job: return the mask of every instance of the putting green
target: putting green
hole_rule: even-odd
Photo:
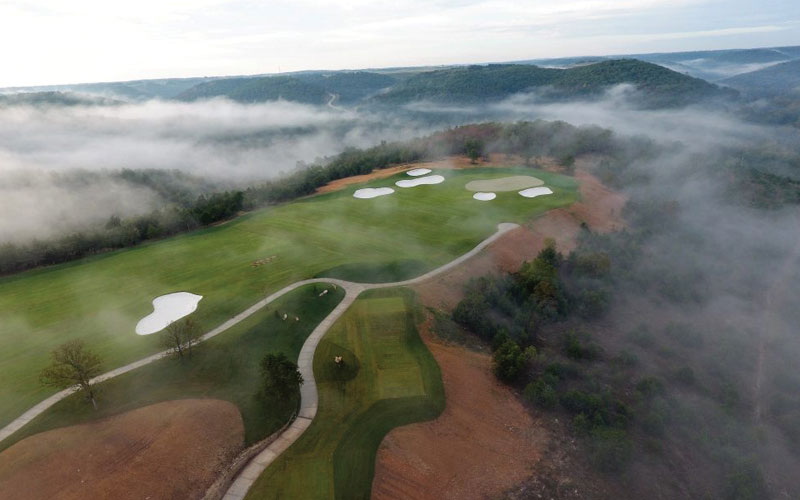
[[[344,278],[363,278],[362,264],[389,281],[408,278],[449,262],[495,232],[498,222],[521,222],[550,209],[570,204],[577,199],[576,184],[572,178],[525,168],[481,168],[435,171],[446,178],[441,184],[399,190],[391,195],[367,200],[352,198],[357,188],[393,186],[405,173],[334,192],[260,210],[222,225],[113,253],[0,279],[0,427],[55,391],[40,386],[37,375],[48,363],[49,351],[67,340],[82,339],[103,358],[108,370],[159,351],[158,335],[138,336],[133,332],[138,321],[152,312],[152,299],[176,291],[189,291],[204,297],[193,316],[207,331],[239,313],[264,296],[298,280],[329,273]],[[469,181],[532,173],[546,181],[555,194],[531,200],[519,196],[498,198],[490,203],[476,203],[464,188]]]
[[[326,498],[369,499],[376,453],[382,439],[394,427],[435,418],[444,408],[444,391],[438,366],[416,331],[416,309],[413,292],[404,288],[365,292],[330,330],[318,347],[314,360],[314,370],[319,392],[319,410],[311,425],[300,438],[273,462],[251,487],[246,499],[293,499]],[[343,356],[343,367],[334,363],[334,356]]]
[[[492,179],[483,179],[471,181],[466,184],[465,189],[476,192],[497,192],[516,191],[532,187],[544,185],[544,181],[535,177],[524,175],[526,176],[510,176]]]

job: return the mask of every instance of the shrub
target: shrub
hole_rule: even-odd
[[[517,343],[509,339],[504,342],[495,352],[493,358],[493,369],[496,376],[501,380],[507,383],[514,382],[518,377],[520,372],[525,365],[525,356]]]
[[[649,399],[657,395],[663,394],[665,391],[665,387],[663,383],[660,379],[651,376],[643,378],[636,384],[636,389],[640,394],[647,399]]]
[[[631,458],[633,445],[626,432],[622,430],[610,428],[599,428],[594,431],[592,435],[592,459],[596,467],[605,472],[622,472],[628,464]]]
[[[558,401],[558,396],[553,386],[540,377],[540,378],[535,381],[530,383],[525,387],[524,394],[525,398],[530,402],[543,409],[553,409]]]

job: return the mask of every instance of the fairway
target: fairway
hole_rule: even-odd
[[[319,345],[314,360],[314,370],[319,392],[319,410],[313,422],[303,435],[262,474],[249,491],[247,499],[369,498],[377,449],[384,436],[394,427],[434,418],[444,409],[444,392],[438,365],[420,338],[416,328],[417,307],[414,302],[414,293],[407,289],[390,289],[365,292],[332,328]],[[334,356],[343,356],[343,367],[334,363]]]
[[[229,331],[194,348],[192,358],[182,362],[176,359],[162,359],[98,385],[99,410],[94,410],[84,401],[81,394],[76,394],[56,404],[8,439],[0,443],[0,451],[25,437],[54,428],[81,423],[124,412],[159,402],[187,398],[212,398],[230,401],[238,407],[245,425],[245,444],[249,445],[267,436],[281,427],[297,409],[298,397],[283,401],[272,401],[267,404],[255,397],[260,388],[261,380],[258,363],[268,353],[282,352],[291,360],[296,360],[302,345],[307,337],[323,318],[328,315],[345,295],[341,288],[334,290],[329,286],[320,284],[304,286],[289,293],[235,326]],[[299,316],[300,321],[285,321],[281,319],[283,313]],[[329,289],[329,293],[319,297],[319,291]]]
[[[20,274],[0,280],[0,427],[54,391],[40,387],[37,374],[48,362],[49,351],[67,340],[80,338],[103,357],[108,370],[158,351],[157,335],[139,336],[133,332],[138,321],[153,311],[151,301],[157,296],[182,291],[204,296],[193,316],[208,331],[270,293],[300,279],[329,274],[346,279],[370,280],[361,269],[364,265],[385,281],[408,278],[444,264],[463,253],[494,232],[498,222],[521,222],[549,209],[570,204],[578,198],[574,179],[523,167],[433,171],[446,179],[440,184],[398,190],[392,195],[371,199],[356,199],[352,195],[357,188],[393,186],[396,181],[409,178],[403,174],[255,212],[226,224],[169,239],[60,266]],[[513,175],[535,175],[555,191],[553,195],[532,200],[516,196],[500,196],[490,203],[477,202],[464,187],[467,182]]]

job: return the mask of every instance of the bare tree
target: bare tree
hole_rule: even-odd
[[[77,385],[85,392],[87,400],[91,401],[93,408],[98,409],[93,386],[89,381],[102,373],[102,362],[98,355],[87,349],[83,341],[79,340],[72,340],[61,345],[51,352],[52,363],[40,373],[40,380],[42,384],[62,389]]]
[[[183,360],[185,356],[191,357],[193,347],[200,342],[202,336],[201,327],[189,317],[184,320],[174,322],[168,325],[161,335],[161,345]]]

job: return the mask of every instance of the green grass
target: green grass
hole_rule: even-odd
[[[157,338],[134,335],[135,322],[152,311],[151,300],[158,295],[183,290],[205,296],[193,318],[209,329],[237,314],[267,294],[293,282],[329,271],[366,279],[358,265],[379,271],[386,280],[407,278],[409,272],[422,272],[450,261],[494,232],[498,222],[521,222],[554,207],[570,204],[577,199],[574,179],[526,168],[482,168],[458,171],[443,170],[444,184],[397,190],[393,195],[367,200],[353,199],[352,193],[358,186],[255,212],[227,224],[109,254],[0,279],[0,427],[55,391],[39,386],[38,373],[48,363],[49,351],[69,339],[82,339],[105,360],[106,369],[114,368],[157,351]],[[544,179],[556,194],[528,200],[513,193],[500,193],[495,201],[484,203],[473,200],[464,185],[471,180],[524,173]],[[379,180],[364,185],[389,186],[405,174]],[[271,263],[252,268],[254,260],[277,256]]]
[[[230,401],[240,409],[245,426],[245,440],[248,445],[267,436],[282,426],[296,410],[299,402],[299,393],[290,400],[265,402],[255,396],[260,388],[259,360],[269,352],[283,352],[292,360],[296,360],[305,339],[323,318],[339,303],[343,296],[341,288],[319,298],[316,289],[322,290],[324,285],[308,285],[291,292],[224,333],[194,348],[191,360],[163,359],[98,385],[99,410],[95,411],[78,393],[58,403],[10,438],[0,444],[0,449],[4,449],[20,439],[36,433],[66,425],[71,425],[119,413],[159,402],[183,398],[215,398]],[[281,320],[283,312],[291,314],[291,320]],[[301,321],[293,320],[296,314]]]
[[[352,499],[369,499],[377,450],[386,433],[398,426],[434,418],[443,410],[445,401],[440,372],[435,360],[421,340],[416,329],[416,317],[419,312],[412,292],[406,288],[366,292],[332,328],[320,344],[314,359],[314,369],[319,391],[319,411],[307,431],[265,471],[251,488],[248,499],[320,499],[329,498]],[[336,367],[332,358],[343,354],[345,368]]]

